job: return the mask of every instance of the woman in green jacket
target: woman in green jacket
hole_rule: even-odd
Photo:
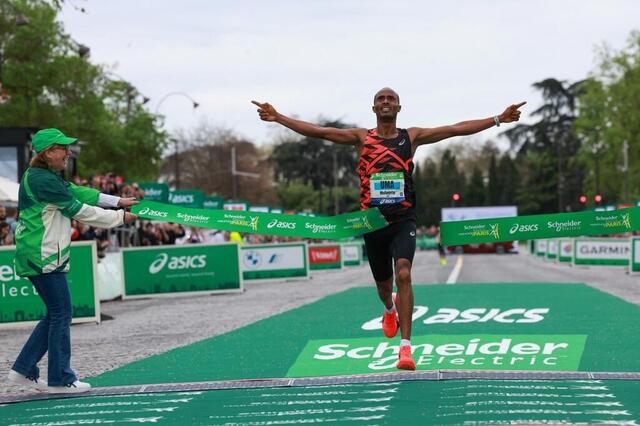
[[[40,390],[46,390],[51,393],[87,392],[91,386],[79,380],[70,365],[71,346],[70,339],[70,327],[72,316],[71,298],[66,278],[69,266],[71,219],[96,227],[110,228],[135,221],[137,216],[123,210],[106,210],[100,207],[128,207],[138,202],[131,198],[122,198],[101,194],[95,189],[76,186],[64,180],[60,174],[66,168],[71,146],[78,139],[67,137],[57,129],[43,129],[32,137],[32,147],[36,153],[22,177],[19,192],[19,204],[20,218],[16,230],[16,274],[29,279],[46,305],[47,313],[38,323],[16,360],[9,374],[9,379],[15,383],[35,386]],[[48,383],[40,379],[37,364],[48,350]]]

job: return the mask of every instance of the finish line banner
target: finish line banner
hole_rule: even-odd
[[[323,239],[337,239],[354,236],[374,231],[383,228],[388,224],[378,209],[372,209],[328,217],[315,217],[257,212],[216,210],[188,208],[161,203],[142,200],[138,205],[133,206],[131,212],[144,219],[178,223],[183,225],[249,233]]]
[[[604,212],[589,211],[572,213],[549,214],[462,221],[440,222],[442,245],[451,246],[469,244],[564,237],[612,234],[630,232],[640,229],[640,208],[635,207],[620,210]]]

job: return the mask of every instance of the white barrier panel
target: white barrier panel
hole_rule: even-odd
[[[536,244],[535,248],[535,252],[537,256],[544,256],[546,255],[547,247],[547,241],[546,239],[542,239],[540,240],[536,240],[535,243]]]
[[[362,262],[361,247],[362,247],[360,243],[342,243],[341,248],[342,266],[359,266]]]
[[[574,265],[618,265],[627,266],[629,263],[631,248],[630,240],[621,238],[579,238],[574,240]]]
[[[275,244],[249,245],[241,247],[241,266],[243,278],[247,280],[255,280],[274,279],[300,277],[309,277],[309,264],[306,243],[292,243],[290,244]]]
[[[556,260],[558,256],[558,240],[556,239],[549,239],[547,242],[547,247],[546,258],[552,260]]]
[[[568,239],[559,239],[558,256],[558,261],[562,263],[571,263],[573,260],[573,252],[574,246],[573,239],[566,238]]]
[[[630,265],[629,263],[631,273],[640,272],[640,237],[632,237],[631,241],[631,245],[632,249],[631,248]]]

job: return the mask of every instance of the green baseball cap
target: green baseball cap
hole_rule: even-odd
[[[65,136],[60,130],[53,128],[46,129],[43,129],[39,131],[33,136],[31,141],[33,149],[38,153],[54,145],[69,145],[75,143],[79,139]]]

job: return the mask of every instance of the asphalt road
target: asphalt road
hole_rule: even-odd
[[[99,325],[93,324],[73,325],[72,330],[72,366],[81,378],[95,375],[145,357],[157,354],[207,338],[225,333],[279,313],[313,302],[326,296],[352,287],[369,286],[374,291],[368,265],[340,271],[318,272],[309,280],[278,281],[245,283],[245,293],[135,300],[102,303],[103,322]],[[450,255],[446,266],[439,265],[436,251],[417,252],[414,262],[413,282],[417,284],[459,283],[540,282],[569,283],[582,282],[640,306],[640,275],[631,276],[621,267],[573,267],[556,264],[524,253],[516,255]],[[24,327],[0,331],[0,375],[2,382],[0,395],[17,394],[27,391],[8,384],[5,378],[22,345],[28,337],[32,327]],[[41,363],[41,371],[46,372],[46,357]]]

